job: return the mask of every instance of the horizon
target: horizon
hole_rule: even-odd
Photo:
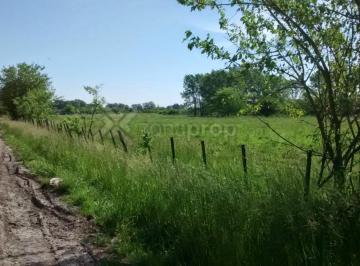
[[[144,0],[133,2],[82,0],[45,1],[37,0],[26,2],[19,0],[5,0],[0,3],[0,27],[3,39],[0,45],[0,56],[2,60],[2,67],[23,62],[37,64],[45,67],[45,72],[50,77],[57,96],[62,97],[66,100],[80,99],[88,102],[90,98],[83,89],[84,86],[102,85],[101,93],[108,103],[123,103],[128,105],[153,101],[156,105],[165,106],[183,102],[180,93],[183,88],[183,79],[186,74],[203,73],[216,69],[224,68],[224,63],[205,57],[198,51],[189,51],[183,40],[186,30],[190,29],[203,36],[210,31],[220,43],[226,44],[225,34],[219,30],[215,14],[208,12],[193,12],[174,1],[155,0],[151,2]]]

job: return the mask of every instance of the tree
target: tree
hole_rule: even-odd
[[[105,103],[105,98],[100,95],[100,91],[101,87],[99,86],[90,87],[92,86],[85,86],[84,89],[87,92],[92,96],[92,100],[89,106],[91,108],[90,111],[91,116],[90,117],[89,125],[87,126],[86,118],[87,117],[83,116],[84,120],[84,128],[85,132],[89,135],[92,129],[92,128],[94,122],[94,118],[95,114],[102,110]]]
[[[87,112],[89,108],[87,108],[87,103],[79,99],[72,100],[68,100],[56,99],[54,102],[54,107],[56,111],[56,113],[63,115],[66,114],[78,114]]]
[[[262,73],[251,65],[241,65],[243,66],[230,68],[226,70],[221,70],[211,71],[210,73],[193,75],[187,75],[187,77],[198,76],[197,95],[193,96],[192,91],[186,90],[182,93],[187,96],[187,102],[193,105],[193,97],[200,98],[201,112],[202,115],[236,115],[240,110],[242,114],[250,113],[256,113],[262,115],[270,115],[281,110],[284,102],[290,98],[291,84],[281,76],[270,75]],[[232,101],[236,99],[236,104]],[[249,108],[250,104],[254,107]]]
[[[189,41],[188,47],[191,49],[195,47],[215,59],[225,59],[231,64],[237,65],[247,63],[255,64],[262,72],[282,74],[304,95],[314,111],[322,142],[322,151],[317,153],[324,157],[318,181],[319,187],[334,177],[335,183],[340,190],[344,187],[346,179],[345,173],[355,153],[360,151],[360,130],[359,115],[352,106],[349,111],[348,103],[353,103],[359,98],[360,54],[360,0],[330,0],[326,1],[318,0],[230,0],[226,1],[208,0],[178,0],[181,4],[189,6],[194,10],[202,10],[208,7],[219,12],[219,27],[227,32],[228,38],[237,49],[227,50],[223,47],[217,46],[213,38],[208,35],[203,39],[187,31],[186,37]],[[324,169],[327,164],[332,168],[328,177],[323,178]],[[312,77],[318,82],[311,82]]]
[[[213,98],[214,104],[215,102],[214,109],[218,111],[217,112],[219,115],[224,116],[234,115],[238,114],[241,109],[242,109],[244,101],[241,94],[239,90],[235,88],[223,88],[216,92],[216,93],[214,97]]]
[[[203,78],[201,74],[197,74],[195,75],[186,75],[184,78],[184,82],[183,84],[184,90],[181,94],[185,101],[186,105],[191,106],[192,106],[194,114],[194,116],[196,116],[200,113],[201,101],[201,96],[200,91],[202,78]]]
[[[4,67],[1,71],[0,78],[0,100],[4,111],[13,119],[18,119],[25,116],[25,114],[20,112],[27,110],[28,111],[36,109],[36,106],[29,106],[33,101],[37,103],[39,102],[35,99],[40,99],[51,101],[52,99],[50,89],[51,84],[50,79],[47,75],[43,73],[44,67],[34,64],[21,63],[15,66]],[[18,101],[24,100],[27,99],[27,103],[23,105]],[[49,101],[44,105],[50,106]],[[31,114],[26,113],[26,117]]]
[[[146,102],[142,104],[142,110],[145,112],[150,112],[155,110],[156,108],[156,106],[154,102],[150,101],[151,102]]]
[[[26,95],[21,97],[17,97],[14,101],[18,115],[22,118],[27,120],[32,119],[48,119],[49,115],[53,114],[53,108],[54,92],[50,90],[38,90],[30,90]]]
[[[134,112],[140,112],[144,109],[143,108],[142,104],[133,104],[132,103],[131,108]]]
[[[127,112],[131,112],[131,108],[128,105],[120,103],[110,103],[106,105],[106,108],[110,110],[112,112],[116,113]]]

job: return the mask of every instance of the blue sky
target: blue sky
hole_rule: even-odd
[[[47,72],[52,79],[57,95],[62,96],[66,99],[80,98],[85,100],[89,99],[82,88],[86,85],[103,85],[102,93],[108,102],[137,103],[153,100],[156,104],[165,105],[183,101],[180,96],[184,74],[200,73],[225,67],[223,63],[209,59],[198,51],[189,51],[182,41],[185,31],[189,29],[203,36],[208,32],[212,32],[220,42],[225,41],[225,36],[218,31],[217,15],[211,11],[199,12],[192,12],[186,7],[179,5],[176,0],[0,0],[0,66],[12,65],[20,62],[35,63],[45,66]]]

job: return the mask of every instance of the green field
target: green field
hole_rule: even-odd
[[[105,140],[110,144],[112,143],[109,131],[111,128],[120,150],[122,146],[119,141],[117,131],[120,127],[125,131],[126,142],[131,154],[141,151],[144,132],[148,132],[151,138],[151,151],[153,159],[165,160],[171,158],[170,137],[174,137],[176,157],[179,162],[201,167],[202,163],[201,141],[205,141],[208,166],[214,169],[223,166],[238,170],[237,167],[241,165],[241,144],[245,144],[248,158],[249,170],[261,174],[269,169],[289,167],[294,168],[305,167],[306,153],[293,146],[289,145],[258,119],[253,117],[205,118],[182,116],[170,116],[154,114],[129,114],[125,115],[104,115],[98,116],[93,127],[93,132],[96,141],[100,142],[98,128],[102,130]],[[272,127],[284,137],[307,150],[311,149],[320,150],[317,131],[314,125],[316,121],[311,117],[296,119],[284,117],[274,117],[265,119]],[[56,119],[64,120],[63,116]]]
[[[111,119],[98,116],[94,129],[95,141],[75,136],[71,138],[62,133],[36,127],[29,123],[1,120],[2,133],[30,168],[44,178],[59,176],[64,179],[66,200],[81,207],[82,213],[94,217],[101,230],[98,239],[99,244],[110,244],[115,253],[138,263],[148,265],[355,265],[360,263],[358,244],[360,227],[358,210],[348,211],[356,199],[334,193],[331,184],[319,191],[316,187],[316,172],[319,158],[314,157],[310,197],[304,201],[303,188],[306,156],[304,152],[288,145],[255,117],[222,118],[198,118],[149,114],[138,114],[130,119],[129,123],[121,124],[125,130],[129,153],[124,152],[117,138],[117,148],[114,148],[107,132],[111,127],[116,132],[115,116]],[[305,149],[319,150],[313,118],[298,119],[275,117],[266,119],[283,136]],[[152,136],[151,144],[152,162],[148,153],[142,146],[144,129]],[[249,174],[243,173],[240,144],[246,144]],[[172,164],[169,139],[172,135],[175,140],[177,162]],[[202,164],[200,140],[205,140],[208,166]],[[102,146],[96,132],[100,127],[107,140]],[[65,118],[57,116],[57,122]]]

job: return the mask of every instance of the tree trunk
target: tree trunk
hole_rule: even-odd
[[[194,112],[194,116],[197,116],[197,102],[195,96],[193,99]]]
[[[337,155],[333,162],[334,179],[334,183],[335,187],[341,191],[345,186],[345,168],[342,156]]]

